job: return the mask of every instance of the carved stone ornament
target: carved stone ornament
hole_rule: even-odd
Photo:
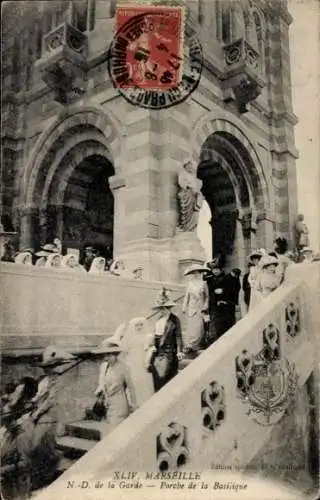
[[[157,459],[158,469],[161,471],[175,470],[185,465],[188,459],[188,453],[186,434],[187,429],[183,425],[173,422],[172,421],[157,437]]]
[[[208,387],[201,392],[201,397],[202,417],[203,427],[213,432],[220,425],[225,421],[226,413],[224,387],[216,382],[211,382]]]
[[[289,363],[287,359],[280,357],[280,333],[278,329],[274,324],[270,323],[263,331],[263,346],[260,352],[255,355],[250,354],[244,350],[236,359],[236,375],[238,396],[248,407],[247,415],[255,414],[254,421],[260,425],[267,426],[273,425],[278,422],[285,411],[290,405],[296,394],[297,382],[297,376],[294,365]]]
[[[294,338],[300,334],[301,333],[300,316],[300,311],[299,306],[297,301],[293,302],[292,300],[287,306],[285,310],[285,311],[286,330],[289,337]]]
[[[42,50],[42,54],[40,59],[36,61],[36,65],[41,72],[42,78],[45,82],[55,93],[55,100],[65,105],[74,96],[84,93],[86,85],[85,78],[85,69],[87,53],[87,39],[86,35],[67,23],[63,23],[55,28],[43,37]]]

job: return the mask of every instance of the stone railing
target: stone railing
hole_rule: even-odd
[[[172,291],[172,298],[177,299],[183,295],[184,286],[172,283],[164,283],[121,278],[116,276],[96,276],[86,273],[56,269],[52,270],[9,263],[1,263],[1,287],[2,291],[1,306],[1,336],[17,336],[21,345],[25,337],[30,337],[31,342],[36,337],[65,336],[74,337],[76,342],[76,336],[88,336],[111,335],[121,322],[127,321],[137,316],[149,315],[159,292],[163,286]],[[178,314],[181,301],[177,301],[177,308]]]
[[[161,471],[180,470],[203,471],[223,467],[243,471],[263,446],[269,441],[275,426],[268,421],[268,415],[257,411],[258,406],[248,389],[255,379],[259,379],[257,396],[265,397],[264,401],[277,400],[278,412],[271,413],[275,424],[284,416],[283,398],[270,394],[270,377],[278,373],[279,377],[271,389],[276,392],[283,391],[285,386],[286,397],[292,397],[293,386],[299,389],[304,385],[314,367],[314,353],[313,336],[317,331],[320,268],[318,264],[292,266],[286,283],[268,297],[198,358],[98,444],[37,498],[51,500],[61,487],[65,494],[66,484],[78,484],[80,480],[105,480],[113,476],[113,471],[140,471],[144,486],[154,484],[146,479],[146,471]],[[259,361],[267,369],[259,372]],[[252,372],[252,358],[258,370]],[[274,368],[269,372],[268,363]]]

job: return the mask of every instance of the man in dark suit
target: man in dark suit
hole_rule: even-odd
[[[207,346],[211,345],[221,334],[221,312],[218,303],[221,298],[220,296],[223,292],[223,283],[225,278],[225,274],[222,268],[221,261],[219,258],[215,258],[207,264],[209,271],[203,278],[207,283],[209,296],[209,312],[210,320],[206,342]]]

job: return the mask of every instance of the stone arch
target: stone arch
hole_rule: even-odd
[[[23,176],[20,211],[21,211],[21,245],[26,243],[37,245],[52,237],[52,233],[56,227],[57,234],[60,238],[64,237],[68,223],[66,218],[69,210],[69,221],[71,212],[78,204],[78,212],[83,210],[86,215],[86,203],[93,203],[94,196],[98,196],[102,205],[90,213],[101,226],[101,220],[98,216],[99,210],[106,210],[110,204],[110,211],[105,212],[108,216],[113,213],[113,197],[108,178],[119,172],[119,158],[121,154],[121,141],[119,129],[110,118],[98,110],[90,109],[82,109],[59,119],[41,135],[31,155]],[[110,199],[110,203],[101,201],[103,197],[100,191],[98,178],[101,179]],[[111,221],[107,234],[112,235]],[[76,216],[78,226],[82,214]],[[67,193],[69,202],[64,200]],[[75,197],[70,203],[70,195]],[[101,239],[104,233],[100,228]]]
[[[242,127],[234,123],[230,119],[223,117],[210,117],[210,115],[198,120],[194,127],[193,142],[192,149],[193,147],[192,155],[195,162],[198,163],[201,153],[201,149],[207,138],[217,132],[221,134],[228,134],[228,137],[234,137],[236,146],[235,150],[238,146],[249,160],[248,166],[249,168],[247,178],[252,176],[258,181],[252,193],[258,210],[269,212],[271,208],[271,195],[272,189],[270,181],[265,175],[262,162],[259,157],[252,140],[249,139],[249,133],[244,132]]]
[[[197,176],[202,182],[202,193],[212,211],[211,229],[213,253],[226,256],[226,266],[245,267],[245,257],[253,246],[259,242],[260,246],[269,244],[269,232],[267,237],[264,224],[257,226],[257,222],[266,218],[266,214],[270,212],[270,194],[268,182],[265,177],[262,164],[252,143],[242,129],[229,120],[215,117],[211,119],[200,119],[196,125],[193,140],[193,158],[198,165]]]
[[[58,141],[63,141],[64,134],[73,128],[79,126],[87,126],[92,127],[104,137],[107,142],[109,152],[112,156],[115,166],[116,174],[120,173],[120,167],[116,159],[120,158],[122,152],[121,135],[121,128],[119,123],[109,112],[107,116],[104,112],[93,107],[86,107],[79,110],[74,110],[71,114],[69,113],[60,115],[54,123],[46,130],[41,134],[34,147],[24,169],[20,184],[20,208],[24,208],[28,207],[27,200],[30,200],[30,191],[35,180],[38,175],[45,157],[52,147]]]

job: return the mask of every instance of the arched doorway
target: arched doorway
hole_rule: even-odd
[[[251,226],[251,217],[259,202],[259,178],[256,172],[252,159],[240,141],[229,132],[217,131],[210,135],[205,141],[201,149],[197,175],[202,182],[202,193],[206,202],[210,208],[211,213],[210,228],[212,240],[212,257],[221,256],[225,268],[237,267],[245,268],[245,256],[249,253],[254,235]]]
[[[113,238],[114,200],[109,184],[109,177],[113,175],[113,166],[105,157],[98,154],[93,154],[84,158],[74,169],[65,186],[62,203],[56,203],[53,187],[49,192],[49,201],[46,211],[42,211],[41,235],[41,242],[52,241],[54,237],[59,237],[63,243],[64,249],[81,249],[85,243],[91,243],[106,257],[112,256]],[[57,182],[60,190],[65,181],[61,178],[53,182]]]
[[[80,251],[85,243],[90,243],[96,246],[102,255],[107,257],[112,256],[114,216],[114,201],[112,192],[109,185],[109,178],[115,174],[112,157],[107,139],[103,132],[93,125],[86,123],[70,127],[45,145],[44,152],[36,170],[29,177],[27,189],[27,216],[24,223],[21,244],[30,244],[36,248],[47,242],[51,242],[56,237],[61,239],[64,251],[71,249]]]

